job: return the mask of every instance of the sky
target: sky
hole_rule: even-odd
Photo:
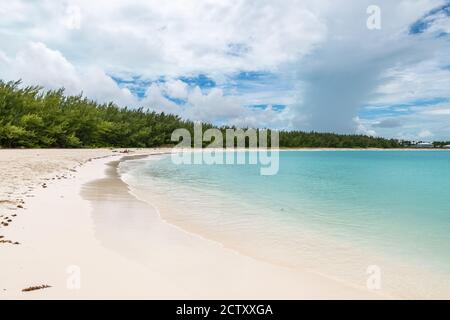
[[[21,79],[24,85],[39,85],[46,89],[65,88],[67,94],[82,94],[99,102],[113,101],[121,106],[140,107],[177,114],[186,119],[233,125],[277,129],[357,133],[393,138],[426,141],[450,139],[450,2],[441,0],[225,0],[173,0],[167,1],[69,0],[63,1],[35,0],[0,0],[0,79],[7,81]]]

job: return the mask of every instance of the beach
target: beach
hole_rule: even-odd
[[[354,298],[367,299],[381,298],[376,293],[358,288],[306,271],[291,269],[261,261],[229,249],[220,244],[188,232],[164,221],[152,206],[135,198],[117,173],[118,163],[131,157],[167,153],[169,149],[152,149],[132,150],[124,155],[121,150],[99,149],[93,150],[79,149],[73,150],[0,150],[2,179],[1,192],[1,215],[12,221],[0,227],[1,242],[0,247],[0,299],[110,299],[326,299],[333,298],[350,299]]]

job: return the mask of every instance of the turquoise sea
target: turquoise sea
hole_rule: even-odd
[[[396,297],[419,298],[450,298],[450,151],[280,151],[279,174],[262,177],[259,165],[176,165],[168,155],[124,162],[120,169],[130,188],[158,208],[163,219],[188,231],[218,242],[229,248],[262,260],[292,268],[305,269],[337,280],[367,290],[368,268],[373,265],[381,270],[379,293]]]

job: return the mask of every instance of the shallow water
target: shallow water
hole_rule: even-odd
[[[134,191],[156,206],[164,219],[187,230],[219,242],[226,246],[259,259],[294,268],[302,267],[355,286],[365,287],[368,278],[367,267],[375,265],[381,270],[381,292],[398,297],[425,298],[450,297],[450,151],[282,151],[280,155],[280,171],[274,176],[261,176],[258,165],[175,165],[169,156],[158,156],[122,163],[120,168],[124,179]]]

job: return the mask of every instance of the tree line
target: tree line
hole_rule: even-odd
[[[450,148],[447,146],[450,146],[450,141],[434,141],[433,144],[434,148],[445,148],[443,147]]]
[[[21,86],[21,81],[5,82],[0,80],[0,148],[45,148],[148,147],[168,146],[176,144],[171,139],[172,132],[179,128],[184,128],[193,134],[194,123],[175,115],[146,110],[142,108],[133,109],[125,107],[120,107],[112,103],[99,103],[80,95],[64,95],[64,89],[44,91],[40,86]],[[279,131],[280,147],[290,148],[301,147],[358,148],[398,148],[403,146],[400,141],[373,137],[362,135],[344,135],[329,133],[294,131]],[[211,124],[203,123],[204,130],[216,127]],[[224,133],[227,127],[219,127]]]

